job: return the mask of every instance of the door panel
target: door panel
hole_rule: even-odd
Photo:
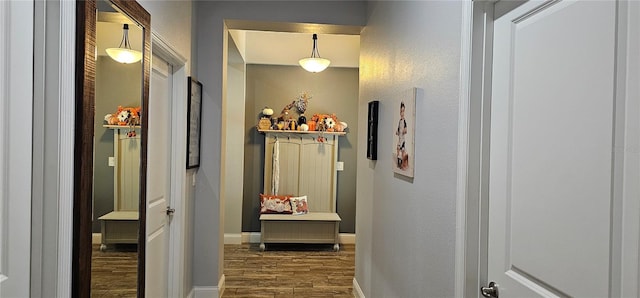
[[[612,150],[614,124],[616,3],[612,1],[587,1],[577,2],[559,1],[555,2],[528,2],[494,21],[494,50],[490,169],[489,277],[500,285],[501,296],[549,296],[608,297],[611,250]]]
[[[170,97],[172,93],[171,86],[172,77],[171,68],[168,63],[157,56],[153,56],[150,89],[149,133],[148,160],[147,230],[145,288],[147,297],[168,297],[168,273],[169,229],[170,219],[166,211],[171,202],[170,193],[170,160],[171,128]]]

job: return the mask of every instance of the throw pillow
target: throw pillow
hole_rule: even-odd
[[[302,196],[298,197],[292,197],[290,198],[292,209],[293,207],[293,213],[296,215],[307,214],[308,212],[307,196]]]
[[[290,202],[290,196],[270,195],[260,194],[260,201],[261,207],[260,214],[269,213],[279,213],[292,214],[292,208]]]

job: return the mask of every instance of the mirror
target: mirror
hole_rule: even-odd
[[[94,240],[92,248],[92,274],[91,293],[95,296],[107,296],[115,290],[124,295],[135,295],[137,290],[137,250],[139,219],[140,163],[141,135],[140,126],[141,94],[143,78],[142,65],[140,61],[131,62],[142,52],[143,30],[132,20],[104,1],[97,1],[95,92],[93,200],[93,217],[92,234],[98,236],[99,241]],[[118,277],[114,279],[114,272],[118,272]],[[134,57],[129,60],[121,60],[125,58]]]
[[[147,119],[150,65],[150,16],[137,2],[121,0],[78,1],[77,34],[77,76],[76,151],[74,211],[73,289],[75,297],[102,296],[133,296],[144,297],[145,224],[146,188],[147,125],[143,119]],[[123,55],[133,60],[122,61]]]

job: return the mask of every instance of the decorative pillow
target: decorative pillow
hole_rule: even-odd
[[[290,196],[269,195],[261,194],[260,195],[261,208],[260,212],[261,214],[268,213],[281,213],[292,214],[292,208],[290,202]]]
[[[292,209],[293,207],[293,214],[297,215],[306,214],[308,213],[308,211],[307,196],[301,196],[299,197],[292,197],[290,198]]]

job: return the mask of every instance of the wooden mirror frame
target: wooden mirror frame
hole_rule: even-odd
[[[96,44],[96,0],[76,0],[76,77],[75,116],[74,157],[73,234],[72,267],[72,297],[90,297],[91,286],[92,228],[93,163],[93,147],[95,110]],[[143,40],[144,44],[142,66],[143,72],[141,124],[140,189],[138,245],[138,262],[137,297],[144,297],[146,230],[146,212],[148,121],[149,88],[151,53],[151,36],[150,15],[137,1],[123,0],[108,0],[121,12],[136,22],[142,27],[144,36]]]

